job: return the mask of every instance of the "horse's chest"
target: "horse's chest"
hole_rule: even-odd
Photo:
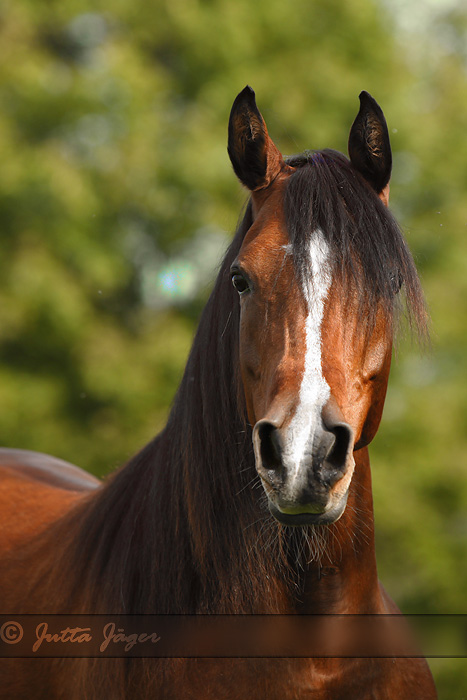
[[[393,697],[390,660],[334,659],[321,660],[301,659],[217,659],[192,659],[181,664],[174,661],[173,673],[165,675],[164,692],[156,697],[167,700],[186,696],[195,700],[287,700],[349,700],[354,698],[360,700],[388,700]],[[412,699],[414,695],[404,692],[399,683],[398,692],[399,700]]]

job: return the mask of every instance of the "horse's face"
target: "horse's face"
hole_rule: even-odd
[[[232,281],[240,296],[240,353],[241,373],[249,420],[253,426],[253,438],[257,469],[268,497],[271,512],[283,524],[294,525],[330,523],[338,519],[344,511],[354,468],[353,451],[368,443],[374,436],[381,417],[390,365],[392,338],[385,312],[377,309],[371,333],[359,317],[358,293],[333,277],[329,248],[324,235],[317,229],[311,236],[304,276],[296,273],[284,212],[284,192],[294,168],[287,166],[269,137],[263,120],[256,107],[253,92],[246,88],[234,102],[229,129],[229,152],[236,173],[252,191],[253,223],[231,268]],[[386,198],[390,167],[381,184],[381,196]],[[370,116],[376,116],[371,98],[366,100]]]

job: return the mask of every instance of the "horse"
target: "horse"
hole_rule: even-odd
[[[388,208],[392,156],[386,119],[377,102],[366,91],[360,94],[360,107],[349,133],[349,158],[331,148],[284,158],[269,135],[252,90],[248,85],[234,100],[228,126],[228,153],[235,173],[250,195],[203,314],[164,430],[103,484],[78,468],[45,455],[15,450],[0,451],[0,599],[2,613],[214,615],[397,615],[399,611],[378,580],[375,554],[374,523],[368,446],[380,425],[390,368],[394,335],[401,312],[420,333],[426,333],[427,314],[415,265],[399,227]],[[424,658],[326,658],[316,655],[310,658],[3,659],[0,699],[179,699],[324,700],[437,698],[434,682]]]

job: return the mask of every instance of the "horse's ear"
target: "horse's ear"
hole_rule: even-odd
[[[360,95],[360,110],[351,128],[348,145],[349,156],[352,164],[363,176],[377,193],[385,204],[388,204],[389,184],[392,166],[392,155],[387,124],[383,112],[375,100],[364,90]]]
[[[254,92],[248,85],[236,98],[233,104],[230,116],[228,130],[228,152],[234,170],[237,176],[244,185],[252,191],[258,190],[266,187],[276,178],[284,165],[283,157],[270,138],[263,118],[256,105]]]

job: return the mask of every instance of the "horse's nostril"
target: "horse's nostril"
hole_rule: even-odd
[[[340,423],[328,428],[335,436],[334,442],[326,458],[326,462],[336,468],[344,469],[347,457],[347,455],[352,439],[352,429],[346,423]]]
[[[258,434],[260,442],[260,447],[261,459],[263,467],[267,469],[274,470],[278,469],[282,466],[281,455],[281,446],[278,429],[270,423],[264,422],[259,427]]]

